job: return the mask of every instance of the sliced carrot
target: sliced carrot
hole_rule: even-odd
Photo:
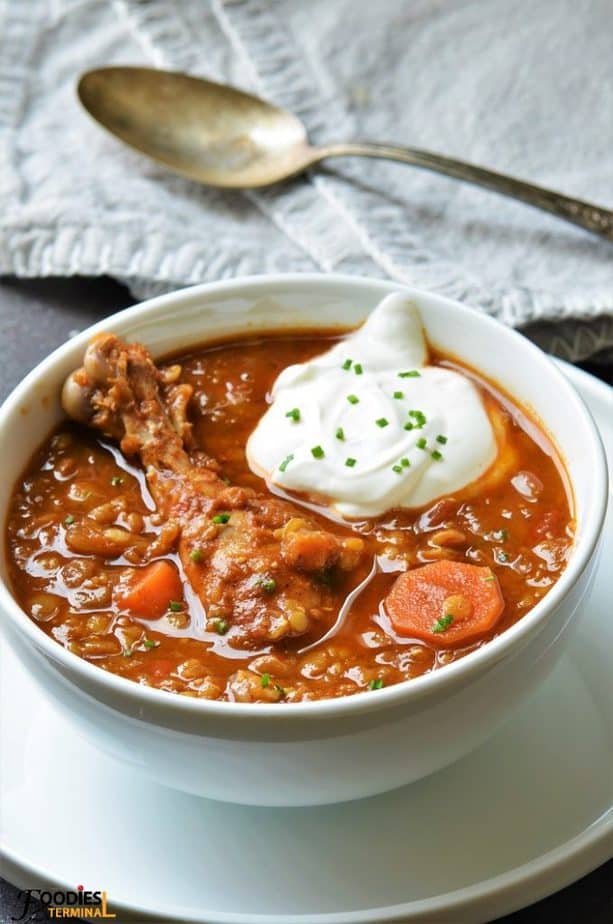
[[[497,579],[490,568],[452,561],[443,560],[403,573],[398,577],[385,601],[385,608],[395,631],[399,635],[416,638],[438,648],[462,647],[491,630],[504,610],[504,601]]]
[[[130,581],[117,591],[116,600],[119,606],[127,610],[133,615],[142,619],[157,619],[167,611],[172,601],[180,601],[183,596],[183,590],[180,578],[175,566],[166,560],[161,560],[151,564],[135,573]]]

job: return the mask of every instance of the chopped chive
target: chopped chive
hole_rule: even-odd
[[[360,375],[363,374],[363,368],[361,364],[357,363],[355,364],[354,365],[354,371],[356,375]]]
[[[67,515],[64,520],[64,524],[67,526],[73,525],[75,521],[75,517],[72,515]]]
[[[437,634],[444,632],[452,624],[454,620],[454,616],[451,614],[447,614],[437,619],[431,629],[432,633]]]
[[[265,673],[261,675],[261,686],[265,688],[269,686],[270,682],[270,675],[269,673]]]
[[[279,467],[279,471],[284,473],[289,463],[294,459],[294,455],[290,453],[280,464]]]
[[[483,578],[483,581],[487,582],[491,582],[495,581],[495,577],[493,574]]]
[[[354,467],[356,464],[357,460],[354,458],[348,457],[345,461],[345,466],[348,467]]]
[[[291,418],[295,422],[299,422],[301,417],[301,413],[299,408],[294,408],[284,414],[287,418]]]
[[[370,690],[378,690],[384,687],[384,682],[382,678],[378,677],[373,679],[369,682],[368,686]]]
[[[131,657],[133,653],[132,649],[127,647],[123,647],[125,648],[122,648],[122,655],[125,657]]]
[[[190,560],[194,562],[200,562],[202,559],[202,552],[200,548],[195,548],[190,551],[189,556]]]
[[[178,601],[169,601],[169,607],[170,611],[175,612],[179,612],[183,610],[184,606],[182,602]]]
[[[267,593],[273,593],[276,589],[277,585],[275,579],[264,576],[259,576],[256,583],[258,587],[259,587]]]
[[[404,393],[401,391],[395,391],[393,394],[394,399],[401,400],[404,398]]]
[[[347,400],[350,404],[354,405],[358,403],[359,403],[359,399],[355,394],[351,394],[347,396]]]
[[[228,513],[221,513],[212,517],[212,522],[216,524],[226,524],[230,521],[231,515]]]
[[[143,641],[143,645],[148,649],[154,648],[159,646],[160,642],[152,639],[146,639]]]
[[[124,479],[117,475],[111,478],[111,482],[110,482],[112,486],[118,486],[122,484]]]
[[[335,434],[337,440],[343,441],[345,440],[345,436],[344,431],[342,427],[338,427]]]
[[[314,458],[319,459],[324,458],[325,454],[323,449],[319,444],[311,449],[311,453]]]
[[[431,456],[433,460],[439,461],[443,459],[443,455],[442,454],[438,449],[434,449],[433,451],[432,449]]]
[[[425,414],[420,410],[410,410],[408,415],[416,421],[415,425],[419,428],[423,427],[427,420]]]
[[[422,449],[422,450],[426,449],[427,443],[427,441],[425,437],[421,437],[417,440],[416,444],[417,448]]]
[[[392,469],[395,473],[400,474],[403,472],[403,467],[399,464],[393,464]]]
[[[409,431],[413,430],[414,428],[414,424],[411,422],[407,422],[404,426],[404,430]]]
[[[350,369],[352,364],[352,360],[350,359],[346,359],[344,363],[342,365],[342,369],[346,371]]]
[[[229,627],[227,621],[222,618],[217,618],[215,621],[215,631],[220,635],[225,635],[228,631]]]
[[[400,461],[401,466],[406,468],[411,466],[410,465],[410,461],[407,457],[403,457]]]
[[[397,377],[403,378],[420,377],[421,373],[417,370],[408,370],[410,371],[399,372]]]
[[[437,442],[443,445],[444,445],[448,442],[448,438],[442,434],[438,434],[436,438]]]
[[[375,422],[378,427],[383,428],[387,427],[389,425],[389,421],[385,418],[380,418],[375,421]]]

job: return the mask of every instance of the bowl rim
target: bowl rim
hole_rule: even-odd
[[[582,534],[562,575],[544,597],[516,623],[478,649],[438,670],[378,690],[376,696],[353,695],[295,703],[239,703],[173,695],[109,672],[67,650],[36,625],[17,602],[8,583],[0,577],[0,611],[7,613],[18,634],[23,635],[50,660],[61,664],[75,684],[75,676],[84,681],[87,689],[104,686],[114,696],[167,712],[229,720],[269,720],[286,723],[289,719],[314,720],[375,711],[413,702],[428,696],[438,697],[485,671],[523,646],[542,626],[549,615],[572,590],[591,561],[601,533],[607,508],[607,464],[601,437],[589,409],[549,356],[517,331],[504,325],[491,316],[445,296],[379,278],[330,273],[280,273],[240,277],[186,287],[136,303],[97,322],[59,346],[32,369],[7,397],[0,408],[0,441],[5,427],[31,390],[50,369],[76,347],[84,347],[94,333],[138,320],[150,312],[173,305],[180,309],[200,299],[245,289],[271,295],[273,289],[296,285],[336,289],[350,299],[351,289],[378,290],[381,295],[402,291],[417,299],[425,298],[451,308],[470,324],[482,325],[508,341],[510,347],[532,356],[559,391],[569,411],[582,417],[592,443],[586,449],[592,460],[591,474],[595,498],[586,519],[582,521]]]

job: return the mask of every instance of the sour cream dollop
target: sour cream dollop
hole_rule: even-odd
[[[469,378],[453,370],[427,365],[428,350],[417,306],[402,293],[389,295],[376,307],[362,327],[313,360],[287,367],[278,377],[272,390],[272,403],[247,441],[247,458],[252,471],[286,491],[313,494],[343,517],[360,519],[377,516],[395,507],[416,508],[461,488],[479,478],[493,462],[498,451],[493,428],[478,391]]]

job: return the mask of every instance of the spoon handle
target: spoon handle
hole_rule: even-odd
[[[321,158],[341,156],[360,156],[398,161],[446,175],[464,181],[472,183],[546,211],[613,242],[613,211],[579,199],[575,199],[545,188],[465,162],[423,150],[393,145],[355,142],[326,146],[317,149]]]

